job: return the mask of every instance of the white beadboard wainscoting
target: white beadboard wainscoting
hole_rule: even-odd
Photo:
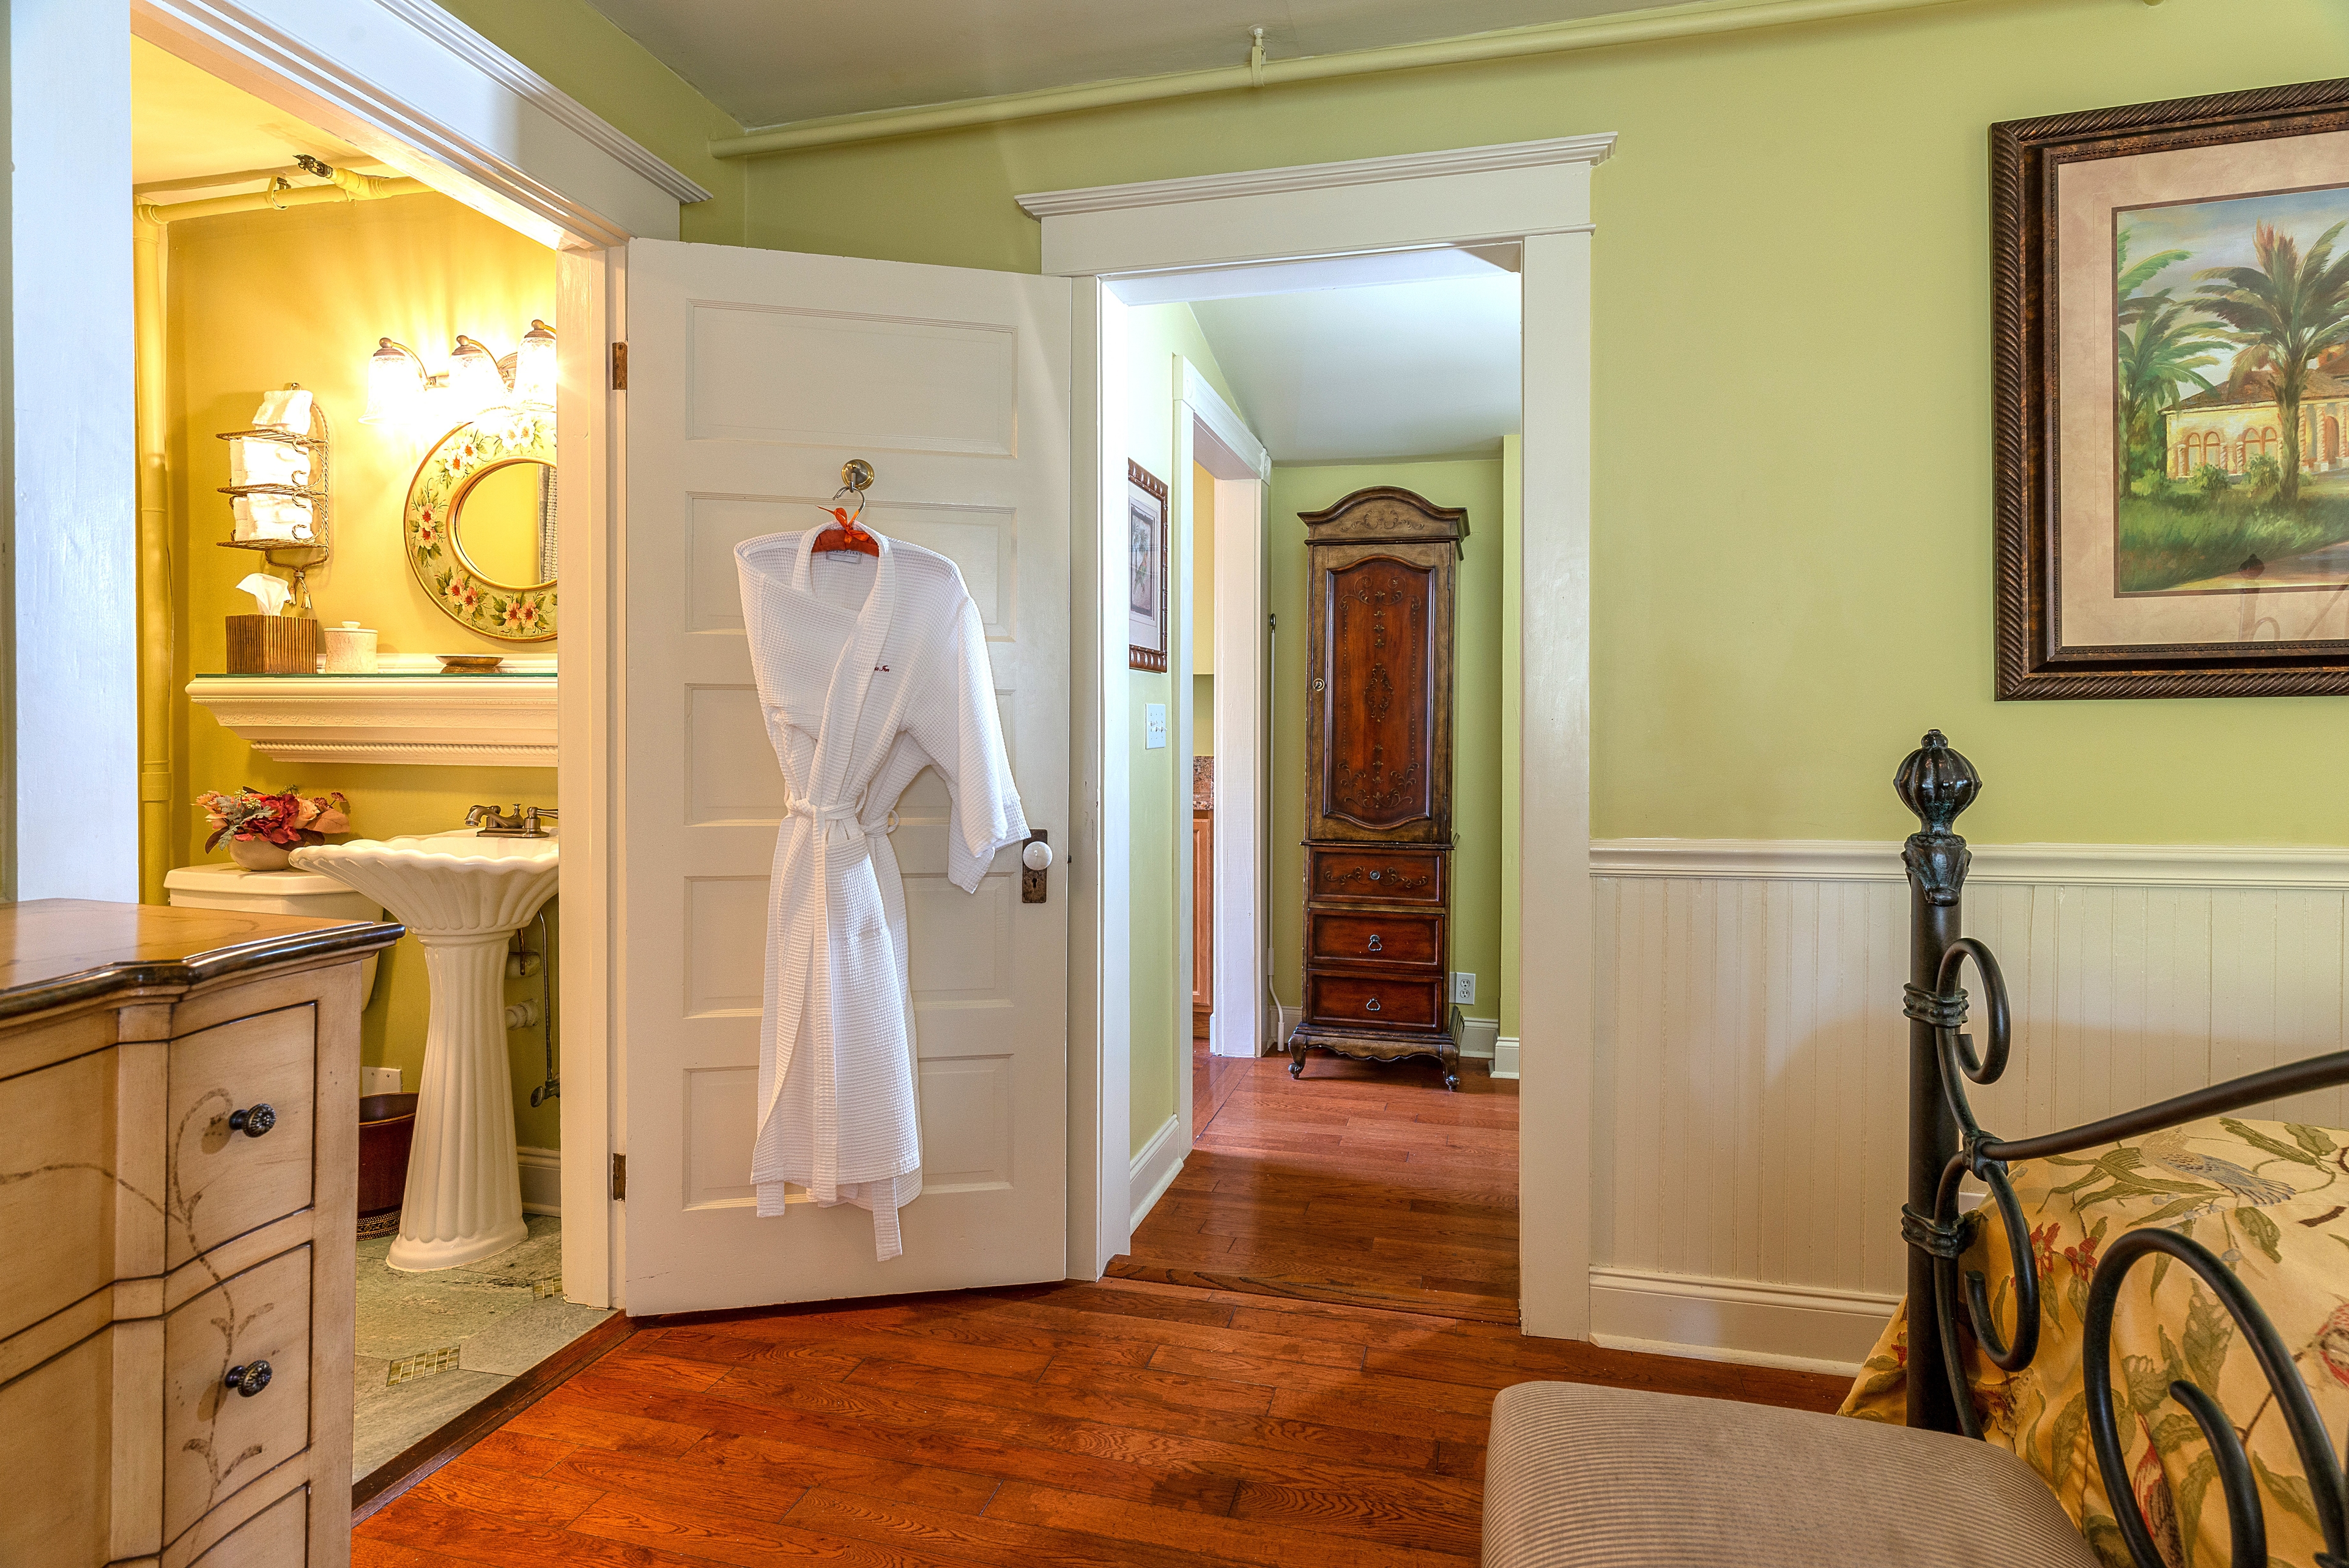
[[[1593,1338],[1604,1345],[1822,1370],[1847,1371],[1862,1357],[1902,1291],[1907,956],[1909,898],[1897,842],[1613,840],[1591,846],[1597,936]],[[2349,850],[1976,844],[1966,888],[1964,931],[1987,942],[2002,964],[2013,1010],[2015,1053],[2002,1084],[1972,1094],[1982,1125],[2006,1137],[2047,1131],[2349,1044]],[[2241,1114],[2349,1127],[2349,1091],[2333,1089]]]

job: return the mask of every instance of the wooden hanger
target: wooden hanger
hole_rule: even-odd
[[[859,525],[865,501],[864,493],[875,477],[871,464],[862,459],[853,459],[842,468],[843,486],[833,499],[836,504],[843,495],[853,495],[856,504],[854,514],[837,504],[823,507],[835,522],[818,534],[812,545],[812,552],[855,552],[876,557],[881,554],[876,538]]]

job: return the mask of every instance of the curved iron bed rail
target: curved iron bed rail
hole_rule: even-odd
[[[1982,787],[1971,763],[1934,731],[1902,764],[1894,785],[1920,825],[1903,847],[1912,894],[1912,967],[1903,1008],[1911,1023],[1909,1200],[1903,1208],[1902,1232],[1910,1248],[1910,1303],[1930,1298],[1935,1333],[1920,1335],[1911,1311],[1908,1424],[1982,1437],[1965,1375],[1959,1302],[1977,1344],[1993,1364],[2011,1374],[2030,1366],[2038,1349],[2042,1289],[2027,1222],[2008,1173],[2010,1162],[2079,1151],[2308,1090],[2349,1083],[2349,1050],[2264,1070],[2059,1132],[2008,1140],[1985,1131],[1972,1113],[1966,1086],[1998,1083],[2010,1059],[2013,1019],[1997,959],[1982,941],[1960,935],[1963,879],[1971,857],[1952,825]],[[2111,1333],[2120,1286],[2134,1263],[2158,1251],[2187,1264],[2212,1291],[2250,1345],[2293,1438],[2324,1541],[2322,1568],[2349,1568],[2349,1480],[2295,1362],[2247,1289],[2209,1249],[2174,1231],[2125,1231],[2106,1251],[2092,1278],[2082,1343],[2090,1429],[2101,1479],[2137,1568],[2165,1568],[2134,1490],[2112,1403]],[[2229,1515],[2231,1568],[2267,1568],[2264,1510],[2242,1439],[2209,1392],[2180,1379],[2168,1390],[2206,1435]],[[2015,1335],[2011,1345],[1999,1331],[1981,1272],[1960,1267],[1976,1221],[1958,1208],[1963,1177],[1983,1182],[2003,1221],[2015,1292]],[[1987,1012],[1987,1049],[1978,1054],[1967,1033],[1970,995],[1959,981],[1969,961],[1978,973]]]

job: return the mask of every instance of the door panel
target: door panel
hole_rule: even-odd
[[[619,1209],[626,1307],[638,1314],[1043,1280],[1065,1272],[1067,903],[1057,867],[1044,905],[1019,901],[1017,852],[1003,851],[972,896],[947,881],[947,792],[926,770],[896,804],[895,847],[905,879],[925,1157],[925,1194],[903,1210],[904,1256],[876,1265],[869,1214],[793,1200],[786,1218],[757,1219],[750,1185],[770,866],[785,794],[756,702],[731,551],[742,539],[818,524],[849,456],[875,464],[865,523],[955,560],[984,621],[1007,748],[1029,822],[1068,842],[1069,285],[1067,280],[660,242],[633,243],[627,262],[630,388],[625,395],[624,722],[622,727],[620,1147],[629,1152],[628,1191]]]

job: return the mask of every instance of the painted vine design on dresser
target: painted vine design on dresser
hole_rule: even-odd
[[[13,1507],[0,1511],[0,1560],[16,1568],[73,1568],[136,1561],[164,1568],[338,1568],[347,1558],[357,1124],[315,1113],[357,1095],[358,961],[398,938],[399,927],[57,900],[0,907],[0,1120],[13,1129],[0,1181],[0,1240],[14,1265],[0,1280],[0,1469],[17,1483]]]
[[[1290,1037],[1291,1075],[1300,1076],[1310,1048],[1377,1061],[1431,1054],[1443,1063],[1447,1087],[1457,1085],[1457,1049],[1444,1003],[1453,778],[1454,591],[1458,559],[1469,529],[1464,509],[1439,507],[1405,489],[1380,486],[1354,493],[1323,512],[1299,514],[1308,530],[1309,596],[1306,792],[1305,1018]]]

